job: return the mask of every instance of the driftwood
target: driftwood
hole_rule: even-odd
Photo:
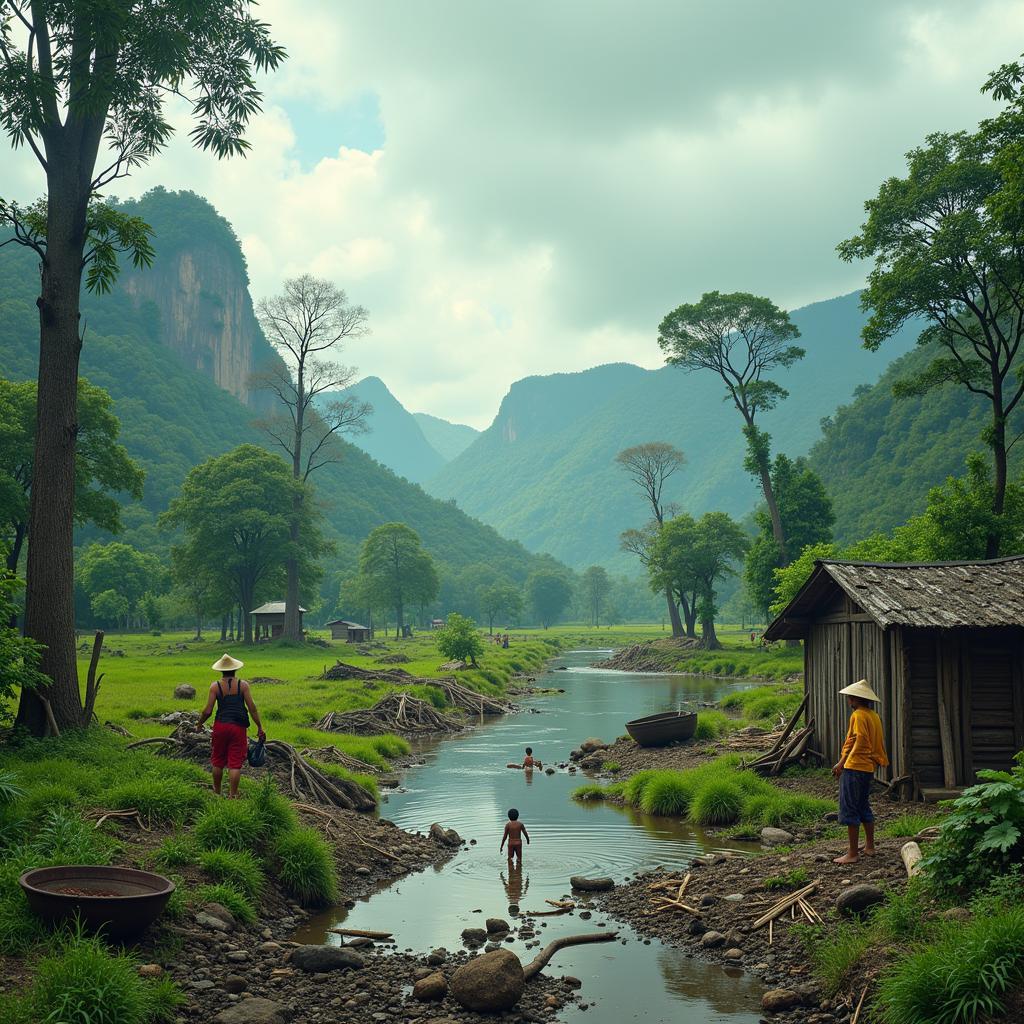
[[[321,763],[336,764],[349,770],[365,774],[379,774],[381,770],[376,766],[343,752],[333,745],[328,745],[320,748],[305,748],[300,751],[300,755],[307,760],[314,760]]]
[[[385,931],[380,931],[338,928],[328,928],[327,931],[334,934],[345,937],[359,937],[382,941],[390,941],[393,937],[393,933]]]
[[[87,819],[97,818],[94,828],[98,828],[109,819],[114,819],[131,821],[142,831],[150,831],[143,822],[141,814],[137,809],[132,808],[119,810],[96,809],[86,812],[83,816]]]
[[[809,746],[814,733],[815,721],[813,717],[805,727],[793,733],[781,749],[776,748],[750,762],[744,763],[744,767],[763,775],[777,775],[787,768],[799,764],[806,756],[812,756],[821,761],[821,755],[816,751],[812,751]]]
[[[798,720],[803,713],[808,703],[808,694],[805,692],[803,699],[798,707],[771,749],[768,753],[771,754],[777,753],[786,741],[790,733]]]
[[[566,947],[583,944],[612,941],[618,938],[618,932],[608,932],[606,933],[594,933],[572,936],[564,936],[550,943],[528,964],[524,966],[524,975],[527,981],[540,972],[557,952]]]
[[[439,711],[431,704],[402,691],[396,691],[386,695],[371,708],[344,712],[329,712],[315,724],[315,728],[324,731],[363,735],[378,735],[389,733],[412,735],[459,731],[463,726],[450,716]]]
[[[303,803],[295,803],[294,806],[299,810],[317,817],[324,826],[324,830],[331,838],[332,830],[340,825],[346,828],[360,844],[390,859],[400,862],[401,858],[365,840],[354,827],[342,819],[336,817],[322,808]]]
[[[907,872],[908,877],[914,877],[922,872],[921,862],[923,855],[921,849],[917,842],[909,841],[901,849],[901,857]]]
[[[793,908],[802,900],[806,902],[805,898],[816,890],[819,881],[815,880],[808,885],[785,897],[772,906],[766,913],[753,922],[751,928],[755,930],[772,921],[786,911]]]

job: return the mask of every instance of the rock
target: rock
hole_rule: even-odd
[[[232,926],[220,918],[203,912],[198,912],[195,916],[196,923],[203,927],[214,931],[227,933],[232,930]]]
[[[550,776],[555,774],[555,769],[549,765],[548,767],[544,769],[546,775]]]
[[[140,977],[151,978],[160,977],[164,972],[162,967],[158,964],[149,963],[151,964],[143,964],[138,967],[138,973]]]
[[[794,835],[786,830],[772,827],[765,827],[761,829],[760,836],[762,843],[769,845],[785,845],[794,842]]]
[[[698,902],[698,906],[703,907],[708,907],[713,905],[720,899],[716,895],[708,893],[702,896]]]
[[[562,981],[567,987],[574,989],[580,989],[582,986],[582,982],[580,979],[573,976],[563,976]]]
[[[232,962],[239,963],[245,962],[249,960],[249,955],[247,951],[243,950],[236,950],[226,953],[226,959]]]
[[[430,837],[443,845],[450,846],[460,846],[462,841],[461,838],[455,830],[451,829],[446,829],[436,821],[430,825],[429,830]]]
[[[836,898],[836,909],[840,914],[849,916],[862,914],[872,907],[884,901],[884,893],[877,886],[866,884],[857,884],[843,890]]]
[[[591,737],[580,743],[579,750],[584,754],[588,754],[600,750],[606,749],[609,746],[602,740],[595,737]]]
[[[726,901],[737,903],[743,901],[745,897],[743,893],[734,893],[725,896],[722,898]]]
[[[560,1000],[555,995],[547,995],[545,999],[545,1006],[555,1009],[559,1008],[562,1005]]]
[[[824,822],[838,822],[839,817],[838,812],[827,812],[823,817]]]
[[[439,671],[449,672],[465,670],[468,667],[466,662],[462,660],[453,660],[444,663],[439,666]]]
[[[371,948],[375,946],[374,940],[371,939],[365,936],[357,936],[350,939],[344,944],[346,948]]]
[[[496,934],[510,931],[510,926],[508,922],[502,919],[494,918],[488,918],[485,923],[485,927],[488,934]]]
[[[174,689],[173,694],[174,699],[189,700],[194,699],[196,695],[196,690],[194,686],[186,683],[178,684]]]
[[[436,971],[417,981],[413,987],[413,997],[420,1001],[426,1002],[443,1000],[448,990],[448,983],[443,973]]]
[[[308,973],[321,973],[343,969],[358,969],[363,967],[365,962],[361,956],[346,947],[310,944],[296,947],[291,953],[290,964]]]
[[[741,949],[733,947],[724,951],[723,956],[726,960],[738,961],[742,959],[743,953]]]
[[[208,979],[200,979],[190,983],[191,988],[196,991],[205,991],[215,988],[214,982]]]
[[[581,891],[596,892],[611,891],[615,885],[614,881],[609,877],[588,878],[584,876],[571,876],[570,883],[573,888]]]
[[[762,997],[762,1009],[767,1012],[784,1012],[800,1005],[801,999],[800,994],[790,989],[779,988],[766,991]]]
[[[477,928],[467,928],[462,931],[461,936],[464,943],[470,945],[480,945],[487,941],[488,936],[485,929]]]
[[[700,941],[701,945],[706,948],[716,948],[724,944],[726,940],[725,935],[718,931],[711,930],[704,933]]]
[[[259,952],[274,952],[279,950],[282,948],[280,944],[271,940],[269,940],[262,943],[257,947]]]
[[[432,966],[437,966],[445,962],[449,952],[444,948],[437,948],[430,953],[426,958],[426,963]]]
[[[603,755],[598,753],[594,753],[585,756],[580,760],[579,764],[584,770],[591,771],[595,771],[599,770],[603,767],[604,759]]]
[[[210,902],[203,905],[202,912],[217,918],[221,920],[233,928],[237,925],[236,919],[230,910],[221,904],[214,902]]]
[[[687,933],[693,936],[699,936],[708,931],[707,925],[699,918],[692,918],[688,923],[686,927]]]
[[[238,994],[246,990],[248,983],[244,977],[237,975],[228,975],[224,980],[222,987],[229,993]]]
[[[354,874],[361,876],[367,876],[371,874],[371,869],[365,866],[357,866],[354,870]]]
[[[214,1019],[215,1024],[286,1024],[294,1015],[294,1011],[288,1006],[260,997],[253,997],[238,1002],[219,1013]]]
[[[956,906],[942,910],[938,915],[945,920],[960,921],[966,921],[971,919],[971,912],[967,907],[961,906]]]
[[[490,1012],[508,1010],[517,1003],[525,988],[525,978],[522,966],[517,956],[511,950],[501,949],[472,959],[454,972],[449,983],[449,992],[461,1006],[474,1011]]]

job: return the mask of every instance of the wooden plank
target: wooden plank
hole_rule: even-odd
[[[942,757],[943,775],[946,788],[952,789],[957,783],[952,734],[945,693],[945,667],[943,646],[940,633],[935,637],[935,654],[937,670],[936,690],[938,709],[938,720]]]
[[[913,710],[911,683],[909,671],[909,655],[906,648],[904,631],[898,627],[893,633],[893,660],[894,670],[898,671],[900,680],[901,726],[900,737],[901,755],[900,774],[911,774],[914,769],[914,754],[911,739],[911,722]]]
[[[819,617],[815,620],[817,623],[834,624],[867,623],[878,625],[875,618],[869,614],[865,613],[850,613],[843,612],[832,614]]]
[[[1011,654],[1012,675],[1011,680],[1014,729],[1015,735],[1015,747],[1019,749],[1024,748],[1024,663],[1024,638],[1024,633],[1017,633],[1016,655]]]

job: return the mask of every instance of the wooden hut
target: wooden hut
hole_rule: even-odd
[[[254,638],[256,642],[278,638],[283,635],[285,615],[285,602],[269,602],[251,611]],[[300,629],[302,624],[302,617],[306,610],[300,606]]]
[[[1008,769],[1016,752],[1024,748],[1024,556],[988,561],[951,563],[889,564],[821,560],[797,595],[764,632],[768,640],[803,638],[805,688],[808,698],[806,721],[815,720],[815,747],[832,763],[838,759],[850,713],[838,689],[865,677],[882,699],[880,708],[891,765],[878,774],[906,795],[938,800],[976,782],[978,769]]]
[[[332,639],[344,641],[348,643],[362,643],[372,639],[373,630],[366,626],[346,620],[339,619],[326,623],[331,629]]]

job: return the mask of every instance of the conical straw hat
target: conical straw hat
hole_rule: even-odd
[[[244,662],[234,659],[226,653],[210,667],[217,671],[232,671],[237,670],[243,667]]]
[[[863,698],[873,702],[880,702],[880,697],[875,693],[866,680],[862,679],[846,687],[839,690],[840,694]]]

